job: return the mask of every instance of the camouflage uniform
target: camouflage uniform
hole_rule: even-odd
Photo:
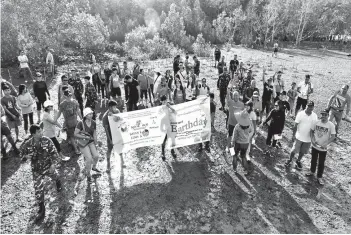
[[[80,106],[81,113],[83,113],[83,99],[82,95],[84,91],[84,86],[81,80],[80,79],[76,79],[70,78],[68,82],[73,88],[74,90],[74,95],[79,104],[79,108]]]
[[[44,179],[46,175],[50,177],[57,182],[59,178],[56,170],[52,173],[49,172],[50,167],[53,165],[57,165],[59,158],[58,153],[52,141],[48,137],[42,136],[39,141],[39,145],[35,145],[33,136],[25,141],[21,147],[21,156],[24,157],[27,155],[31,155],[31,166],[34,184],[35,194],[36,200],[39,205],[44,202]]]
[[[96,120],[96,116],[95,107],[97,100],[97,93],[95,87],[90,83],[89,83],[85,85],[85,94],[86,102],[85,107],[89,107],[90,108],[94,111],[93,116],[93,120]]]

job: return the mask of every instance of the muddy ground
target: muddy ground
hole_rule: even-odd
[[[326,162],[325,177],[326,182],[325,186],[319,186],[315,178],[304,177],[310,165],[310,154],[303,158],[303,171],[298,171],[293,167],[285,168],[284,163],[288,156],[292,143],[291,139],[293,120],[288,117],[284,132],[283,148],[273,151],[272,157],[264,156],[266,129],[260,129],[252,154],[251,175],[244,176],[242,166],[238,166],[238,174],[234,173],[231,164],[231,157],[224,153],[226,139],[225,114],[218,110],[220,104],[216,87],[217,72],[213,67],[214,63],[209,59],[201,58],[201,77],[206,77],[210,86],[216,97],[217,107],[215,125],[211,146],[211,153],[198,153],[195,145],[176,149],[177,159],[173,159],[168,151],[165,163],[160,158],[161,150],[159,146],[136,149],[123,156],[111,156],[111,170],[107,171],[105,134],[101,124],[101,117],[106,107],[99,105],[98,112],[98,135],[102,145],[99,149],[101,160],[98,167],[103,170],[102,177],[95,177],[95,183],[90,186],[85,181],[81,182],[78,195],[74,196],[73,189],[83,165],[82,156],[73,156],[69,162],[62,164],[60,171],[64,184],[64,192],[57,194],[53,183],[48,179],[46,200],[47,216],[41,225],[33,225],[32,220],[36,211],[32,178],[29,162],[23,163],[17,157],[1,161],[1,233],[351,233],[351,178],[350,173],[351,153],[351,125],[343,122],[339,139],[331,145]],[[270,53],[238,47],[224,53],[228,61],[235,53],[239,55],[239,60],[255,64],[254,69],[259,88],[262,89],[262,66],[271,59],[273,65],[268,74],[273,74],[276,69],[283,68],[286,86],[303,79],[306,73],[312,74],[312,82],[316,88],[310,99],[315,100],[317,113],[326,106],[329,96],[346,82],[351,83],[351,60],[343,53],[327,51],[317,51],[285,50],[276,58],[267,57]],[[58,78],[51,83],[52,98],[56,99]],[[71,153],[71,149],[64,140],[62,146],[65,153]],[[161,61],[162,71],[172,66]],[[66,66],[61,66],[59,72],[65,72]],[[77,66],[84,70],[85,64]],[[60,136],[65,139],[64,132]]]

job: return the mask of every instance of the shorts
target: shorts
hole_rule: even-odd
[[[278,48],[274,48],[274,52],[277,53],[278,52]]]
[[[1,136],[6,136],[11,135],[11,131],[7,123],[2,121],[1,122]]]
[[[332,121],[333,121],[334,117],[336,122],[336,123],[340,123],[342,119],[343,111],[338,111],[332,108],[331,108],[329,116],[329,120]]]
[[[308,153],[311,146],[311,142],[303,142],[297,139],[296,139],[293,145],[292,150],[293,152],[302,154],[306,154]]]
[[[229,137],[232,137],[234,129],[235,126],[228,124],[228,133]]]
[[[121,91],[120,87],[114,88],[113,86],[111,89],[111,96],[115,97],[116,96],[120,97],[121,95]]]
[[[142,90],[140,91],[141,95],[140,93],[140,97],[142,100],[145,94],[145,96],[146,100],[148,97],[147,98],[148,93],[147,90]]]
[[[300,97],[297,98],[296,107],[296,111],[299,111],[302,106],[303,111],[306,107],[307,105],[307,99],[304,99]]]
[[[38,100],[38,102],[36,102],[37,107],[37,111],[41,111],[42,109],[43,107],[44,109],[43,105],[46,100],[47,99],[40,99],[42,100]]]
[[[219,63],[220,59],[220,55],[215,55],[215,61],[218,61]]]
[[[8,117],[6,117],[6,121],[8,125],[9,129],[13,129],[17,127],[22,125],[22,123],[19,118],[17,118],[14,120],[10,120],[10,118]]]
[[[246,157],[246,153],[248,149],[249,145],[249,143],[241,144],[243,143],[236,143],[235,141],[234,151],[235,149],[235,155],[239,155],[240,153],[240,156],[245,157]]]

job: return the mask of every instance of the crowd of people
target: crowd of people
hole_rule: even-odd
[[[92,173],[102,174],[97,165],[99,157],[97,136],[96,109],[98,101],[104,101],[108,108],[102,118],[102,124],[106,133],[107,145],[110,152],[113,147],[112,138],[108,117],[115,114],[161,105],[171,112],[175,111],[171,106],[193,100],[201,96],[210,96],[211,124],[213,129],[216,109],[214,89],[218,89],[220,104],[219,110],[225,113],[228,136],[225,152],[233,156],[233,170],[237,171],[238,162],[242,163],[245,174],[249,174],[250,151],[255,142],[258,128],[268,125],[266,140],[265,154],[270,155],[270,147],[279,148],[287,117],[293,118],[295,122],[292,138],[294,142],[290,156],[285,163],[287,167],[294,161],[294,157],[297,153],[296,168],[302,169],[301,158],[312,148],[312,157],[309,176],[315,175],[318,161],[317,179],[320,184],[324,184],[323,174],[328,145],[336,138],[343,116],[350,115],[351,99],[348,93],[349,85],[345,85],[331,97],[326,107],[320,112],[321,118],[314,112],[314,102],[309,98],[314,89],[310,75],[306,75],[304,80],[297,84],[293,83],[289,86],[285,84],[282,71],[277,71],[271,76],[267,76],[265,67],[262,72],[263,88],[259,89],[256,85],[258,81],[253,75],[253,65],[246,66],[236,55],[228,63],[219,48],[215,48],[215,66],[218,72],[217,88],[208,87],[205,75],[201,76],[201,65],[197,56],[190,57],[187,53],[184,58],[179,55],[174,58],[173,71],[167,70],[163,75],[160,70],[151,71],[137,63],[130,69],[127,61],[122,62],[121,67],[117,57],[111,62],[97,63],[94,54],[90,56],[90,67],[82,80],[75,66],[75,61],[71,61],[67,73],[62,76],[57,92],[57,103],[53,102],[52,95],[41,73],[36,72],[32,95],[25,84],[21,84],[17,90],[9,81],[1,80],[2,95],[1,104],[1,135],[6,137],[13,148],[14,153],[21,156],[23,160],[31,160],[36,199],[39,206],[37,221],[43,219],[45,214],[43,180],[45,175],[55,179],[58,192],[63,188],[57,172],[58,164],[63,161],[69,161],[71,157],[63,155],[57,136],[57,128],[65,132],[69,143],[77,156],[84,155],[84,173],[88,182],[92,184]],[[32,76],[28,66],[21,64],[27,62],[22,53],[20,57],[21,69],[25,70],[28,76]],[[211,143],[207,142],[199,144],[198,150],[202,151],[204,145],[207,152],[211,153]],[[29,134],[24,141],[19,137],[19,129],[23,123],[24,132]],[[47,62],[54,74],[53,55],[48,55]],[[2,140],[1,152],[4,159],[8,156]],[[165,160],[165,139],[162,148],[161,160]],[[11,135],[11,129],[15,129],[16,140]],[[16,142],[23,142],[19,150],[16,146]],[[64,121],[62,125],[58,121],[62,114]],[[36,104],[36,124],[33,108]],[[176,159],[176,153],[172,149],[171,154]],[[59,111],[54,111],[56,104]]]

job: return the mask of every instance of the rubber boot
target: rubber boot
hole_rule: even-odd
[[[39,203],[39,210],[37,214],[37,218],[36,216],[35,221],[36,224],[41,222],[45,217],[45,207],[44,202],[40,202],[42,203]]]

